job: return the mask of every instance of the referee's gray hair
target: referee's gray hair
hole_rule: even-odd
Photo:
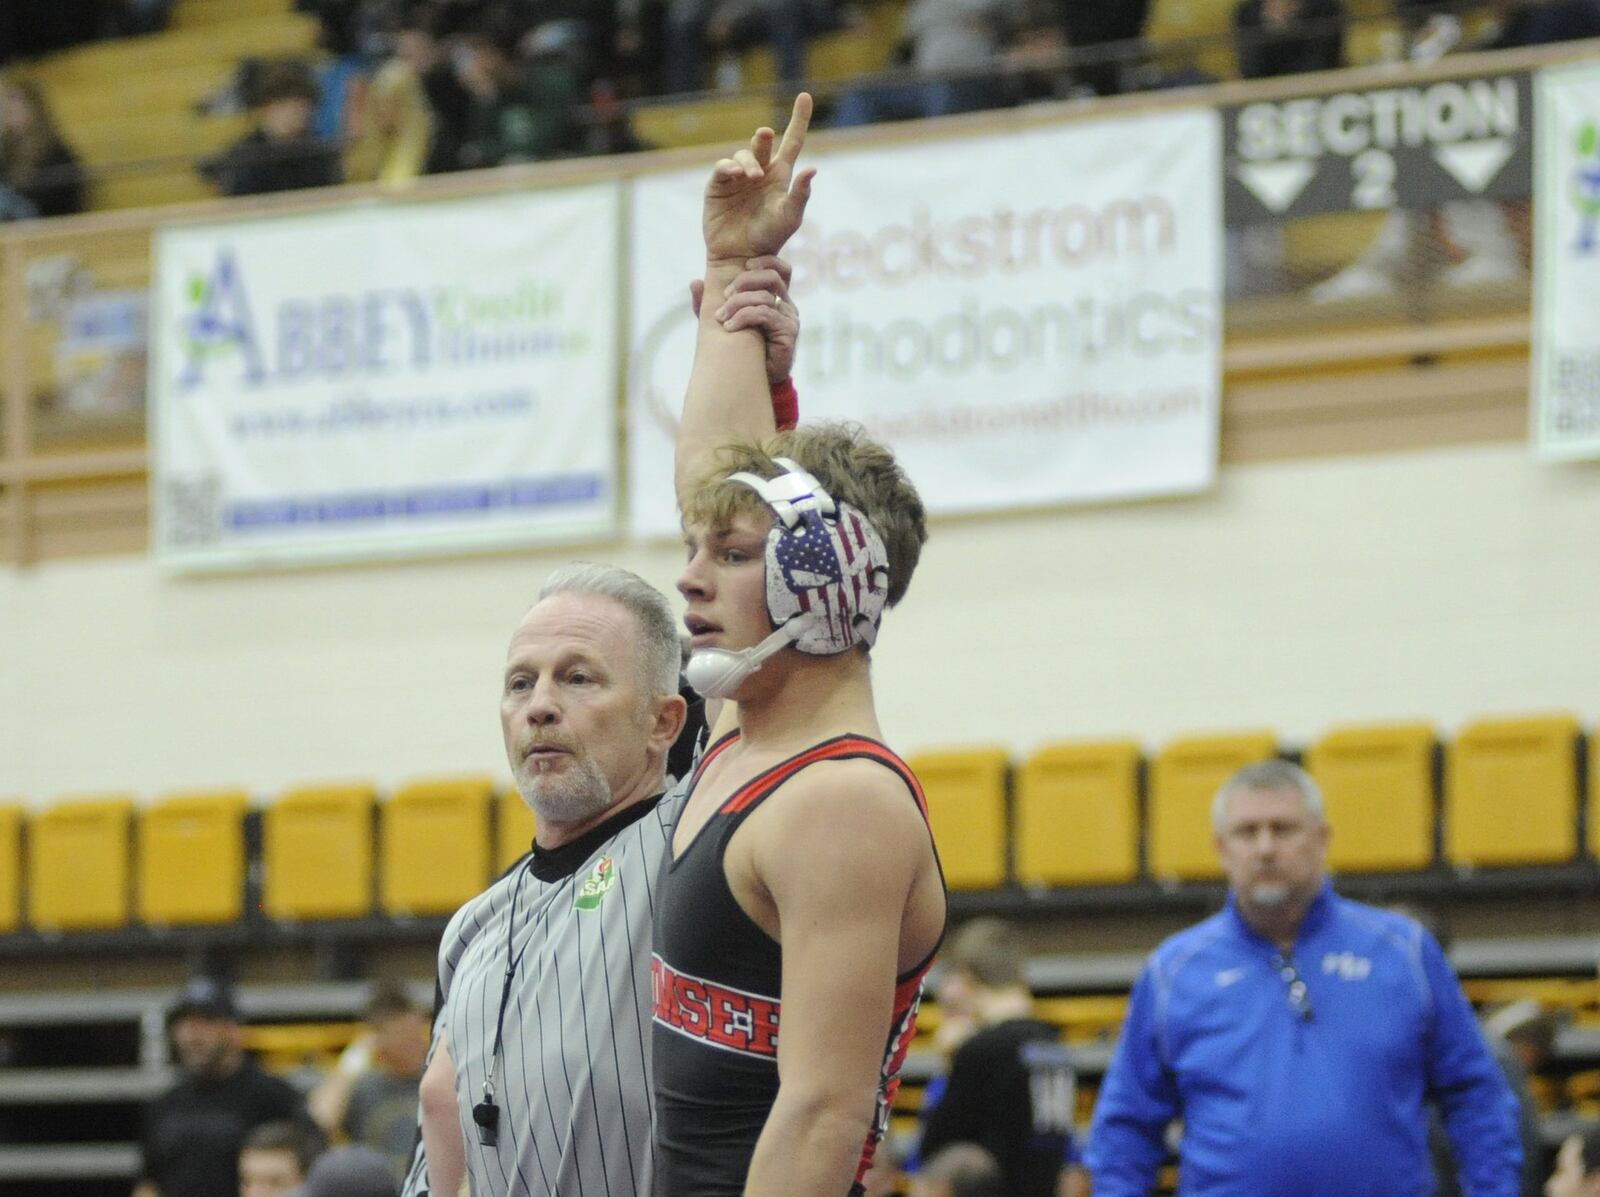
[[[639,663],[642,677],[653,694],[674,694],[678,692],[682,649],[673,612],[665,596],[637,574],[617,566],[594,562],[576,561],[558,568],[546,580],[538,595],[539,602],[558,593],[595,594],[610,598],[624,606],[634,615],[640,630],[641,659]]]
[[[1273,759],[1244,767],[1232,775],[1218,790],[1213,801],[1211,813],[1213,829],[1222,831],[1231,797],[1237,792],[1294,789],[1300,794],[1309,813],[1317,823],[1325,822],[1324,805],[1321,790],[1309,773],[1291,762],[1280,759]]]

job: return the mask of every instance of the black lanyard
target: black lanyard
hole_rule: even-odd
[[[506,941],[506,967],[496,1021],[496,1030],[484,1084],[482,1100],[472,1108],[472,1118],[478,1129],[478,1138],[481,1145],[488,1147],[497,1147],[499,1111],[495,1101],[494,1077],[502,1049],[504,1019],[515,975],[527,945],[513,957],[517,905],[525,874],[531,869],[532,859],[531,855],[519,871],[513,886]]]

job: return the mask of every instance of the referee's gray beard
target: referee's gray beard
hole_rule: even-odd
[[[566,770],[559,774],[546,774],[529,770],[526,760],[517,773],[516,782],[521,796],[541,824],[570,824],[580,822],[606,810],[614,801],[613,789],[593,758],[573,756]]]

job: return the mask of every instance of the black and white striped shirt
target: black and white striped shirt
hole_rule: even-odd
[[[633,805],[578,840],[554,850],[536,849],[505,876],[459,911],[446,929],[438,960],[443,1004],[435,1030],[444,1030],[456,1071],[457,1105],[474,1196],[649,1197],[654,1154],[651,1103],[651,932],[658,882],[686,787],[677,787],[666,796]],[[516,962],[504,1015],[503,1043],[495,1073],[495,1096],[499,1110],[497,1146],[481,1145],[470,1111],[482,1100],[509,958]],[[405,1197],[429,1193],[421,1149],[404,1189]]]

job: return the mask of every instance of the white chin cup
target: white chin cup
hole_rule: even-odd
[[[790,644],[792,634],[784,628],[779,628],[756,646],[736,651],[718,648],[694,649],[684,671],[684,676],[693,690],[704,699],[729,699],[765,661]]]

